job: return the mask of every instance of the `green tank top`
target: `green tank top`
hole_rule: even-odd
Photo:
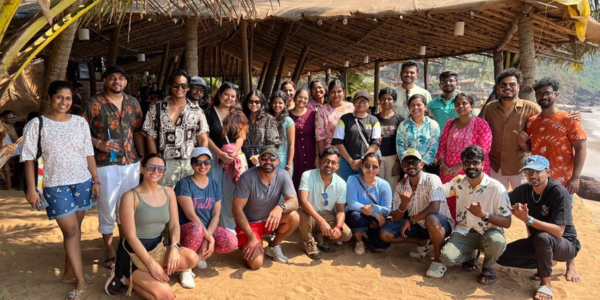
[[[139,204],[134,214],[137,237],[141,239],[151,239],[160,236],[170,218],[169,207],[169,196],[164,186],[163,189],[168,199],[164,205],[157,207],[152,206],[146,203],[135,189],[134,190],[139,200]]]

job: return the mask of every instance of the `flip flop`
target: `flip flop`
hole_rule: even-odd
[[[535,273],[531,276],[530,277],[529,279],[533,281],[539,281],[541,280],[539,275],[537,272]]]
[[[87,291],[85,290],[79,290],[75,289],[68,293],[68,295],[67,300],[81,300],[82,298],[82,294]]]
[[[484,267],[482,268],[482,272],[478,277],[478,282],[483,285],[489,285],[494,284],[497,280],[496,271],[490,268]],[[489,273],[491,274],[482,274],[485,272]]]
[[[480,254],[479,250],[477,250],[473,252],[475,254],[473,258],[473,259],[470,260],[463,263],[462,262],[462,267],[464,270],[469,272],[476,271],[478,267],[477,264]]]
[[[539,293],[549,296],[550,296],[551,299],[553,299],[553,294],[552,290],[545,285],[540,285],[542,286],[539,286],[536,292],[536,294]],[[535,298],[535,295],[534,296]]]
[[[88,274],[84,274],[84,278],[86,282],[86,283],[91,284],[93,280],[92,279]],[[77,279],[75,278],[71,278],[73,279],[63,280],[61,281],[64,283],[77,283]]]
[[[116,266],[116,257],[113,257],[105,259],[103,264],[106,269],[111,270]],[[109,265],[112,264],[112,267]]]

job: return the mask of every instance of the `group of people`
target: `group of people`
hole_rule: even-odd
[[[554,261],[567,261],[567,280],[579,281],[574,259],[580,248],[572,217],[572,194],[578,191],[579,176],[585,159],[585,133],[579,121],[580,114],[559,111],[554,102],[559,95],[559,83],[546,77],[534,85],[538,105],[518,98],[522,75],[515,69],[505,70],[495,78],[498,98],[485,106],[478,117],[474,115],[474,97],[458,92],[458,74],[447,70],[439,76],[442,95],[432,100],[429,93],[415,84],[419,67],[413,60],[402,64],[402,85],[395,89],[385,88],[378,92],[380,112],[372,116],[370,94],[361,90],[346,102],[344,84],[337,79],[328,84],[315,78],[306,90],[287,80],[268,98],[256,89],[238,101],[238,89],[227,81],[211,96],[210,105],[203,110],[199,101],[208,93],[204,81],[181,70],[174,71],[168,79],[170,95],[150,107],[144,116],[139,101],[123,92],[128,76],[120,66],[111,66],[103,73],[104,91],[92,97],[79,116],[68,114],[74,96],[67,82],[55,81],[49,87],[50,112],[30,121],[25,128],[22,154],[27,180],[27,200],[34,206],[47,202],[48,219],[56,219],[64,237],[66,254],[63,281],[77,283],[67,299],[80,299],[92,280],[83,271],[80,248],[81,226],[86,211],[98,204],[99,227],[106,249],[105,267],[112,270],[104,290],[114,296],[133,289],[147,299],[174,299],[174,294],[168,283],[170,274],[178,272],[181,285],[186,289],[195,287],[193,268],[205,268],[212,253],[228,253],[240,248],[248,268],[261,269],[265,254],[281,264],[290,262],[281,249],[281,242],[299,228],[307,256],[318,260],[335,246],[354,238],[354,253],[383,252],[393,243],[416,243],[409,256],[422,259],[433,249],[433,260],[425,275],[440,279],[451,265],[460,264],[468,271],[476,270],[480,250],[485,256],[478,282],[491,285],[498,279],[493,264],[538,269],[534,277],[541,280],[535,299],[552,299],[550,276]],[[511,226],[511,214],[527,224],[527,238],[508,244],[502,230]],[[43,184],[38,184],[35,167],[40,153],[44,160]],[[120,240],[116,252],[113,244],[114,223],[118,224]],[[263,235],[270,236],[267,247],[263,247]]]

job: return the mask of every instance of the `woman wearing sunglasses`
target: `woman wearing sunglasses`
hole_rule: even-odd
[[[263,146],[271,145],[277,147],[281,144],[277,123],[274,117],[267,113],[268,105],[266,98],[259,90],[253,90],[245,97],[242,106],[243,111],[249,121],[249,128],[248,135],[243,145],[242,149],[248,159],[248,163],[249,167],[258,165],[258,159],[259,149]]]
[[[163,158],[152,153],[145,156],[141,161],[141,174],[143,178],[142,183],[122,196],[119,212],[122,232],[124,238],[118,247],[116,264],[105,285],[105,291],[110,295],[120,295],[129,284],[129,293],[132,288],[145,299],[174,299],[175,295],[169,283],[169,276],[175,272],[188,270],[197,265],[199,256],[193,251],[180,245],[180,230],[176,196],[172,188],[163,186],[158,184],[166,170],[166,164]],[[163,244],[162,232],[167,227],[170,239],[162,255],[152,255],[156,250],[159,254]],[[181,272],[179,281],[183,281],[186,272]],[[140,261],[130,258],[134,254],[138,256]]]
[[[218,226],[221,212],[222,194],[221,184],[216,180],[207,176],[210,171],[213,157],[210,151],[203,147],[196,147],[192,153],[191,164],[194,174],[179,181],[175,189],[179,211],[179,219],[181,227],[181,245],[197,252],[199,257],[197,268],[207,268],[206,260],[215,252],[220,253],[228,253],[234,251],[237,245],[237,240],[234,233],[222,227]],[[193,275],[192,270],[185,270],[186,276],[192,280],[182,280],[182,286],[189,288],[194,288]]]
[[[392,200],[392,192],[388,182],[377,176],[381,162],[375,153],[368,153],[363,157],[361,165],[362,173],[348,177],[346,194],[347,202],[346,223],[350,228],[356,241],[354,248],[354,253],[359,254],[364,254],[366,247],[362,237],[366,234],[371,242],[371,249],[376,252],[386,247],[379,244],[379,232],[381,227],[385,225],[387,216],[390,212]]]

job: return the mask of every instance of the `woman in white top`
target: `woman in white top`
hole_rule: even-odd
[[[69,114],[72,103],[72,87],[65,81],[56,81],[49,84],[48,97],[50,104],[50,112],[27,123],[24,129],[24,138],[21,162],[25,162],[25,172],[27,184],[26,200],[34,207],[41,205],[40,192],[49,204],[46,210],[49,219],[56,219],[64,237],[63,241],[66,252],[65,259],[65,267],[62,278],[63,282],[76,283],[76,289],[70,292],[67,299],[80,299],[82,295],[88,288],[91,278],[83,273],[80,245],[81,233],[81,225],[86,212],[96,204],[95,200],[100,194],[100,184],[97,174],[90,132],[88,123],[81,117]],[[43,191],[37,189],[37,181],[35,177],[35,161],[38,148],[38,139],[41,139],[41,146],[44,169],[43,184]],[[40,120],[42,124],[40,131]]]

